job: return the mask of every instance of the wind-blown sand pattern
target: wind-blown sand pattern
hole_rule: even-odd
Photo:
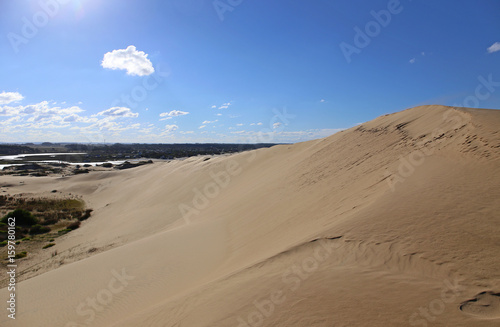
[[[201,157],[150,165],[123,171],[101,172],[65,178],[44,177],[34,178],[8,176],[2,179],[8,193],[44,193],[53,189],[82,196],[94,213],[81,227],[57,240],[58,255],[52,257],[47,251],[18,264],[25,270],[18,288],[18,313],[15,321],[0,315],[0,326],[183,326],[247,327],[251,326],[500,326],[500,111],[432,106],[423,106],[384,116],[320,140],[211,158]],[[8,292],[3,287],[0,297],[6,300]]]

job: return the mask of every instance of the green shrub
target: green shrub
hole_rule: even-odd
[[[47,245],[43,246],[42,250],[43,249],[49,248],[55,245],[55,243],[48,243],[50,244],[45,244]]]
[[[9,242],[5,240],[5,241],[0,242],[0,247],[3,247],[7,245],[8,243]]]
[[[32,239],[30,237],[26,237],[21,240],[23,241],[28,241]]]
[[[27,252],[26,251],[22,251],[22,252],[16,254],[15,257],[17,259],[23,258],[27,256]]]
[[[61,236],[70,232],[71,231],[73,230],[70,229],[63,229],[58,231],[58,235]]]
[[[79,219],[81,221],[88,219],[90,217],[93,210],[94,209],[86,209],[85,212]]]
[[[80,221],[76,221],[67,226],[67,229],[74,230],[80,227],[80,223],[81,225]]]
[[[58,219],[56,218],[46,218],[40,223],[43,225],[52,225],[57,223],[58,221]]]
[[[31,227],[29,233],[32,235],[40,234],[44,234],[50,232],[51,230],[50,228],[46,226],[42,226],[38,224]]]
[[[30,226],[34,225],[38,223],[38,219],[30,212],[27,210],[21,209],[17,209],[13,211],[8,213],[7,215],[2,218],[1,222],[6,223],[8,222],[8,218],[15,217],[16,221],[16,226]]]

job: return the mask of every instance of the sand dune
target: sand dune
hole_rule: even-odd
[[[234,326],[498,326],[500,322],[500,139],[500,111],[432,106],[421,106],[381,117],[324,139],[225,156],[193,158],[114,172],[100,172],[65,178],[5,177],[9,193],[49,192],[53,189],[82,196],[95,213],[79,229],[57,240],[58,255],[43,254],[32,260],[18,287],[18,309],[16,321],[0,315],[0,326]],[[8,293],[6,287],[0,291],[0,297],[6,299]]]

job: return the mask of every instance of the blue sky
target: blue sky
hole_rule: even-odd
[[[323,137],[384,114],[424,104],[440,104],[500,109],[500,2],[492,0],[464,1],[400,0],[361,1],[349,0],[277,0],[273,1],[243,0],[0,0],[0,142],[151,142],[170,143],[193,142],[297,142]]]

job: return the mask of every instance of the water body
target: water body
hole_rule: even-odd
[[[87,165],[95,166],[104,164],[105,163],[110,163],[114,165],[122,164],[126,160],[114,161],[88,162],[80,162],[82,155],[86,155],[88,153],[39,153],[35,154],[22,154],[14,155],[0,156],[0,161],[19,161],[23,163],[18,163],[0,164],[0,170],[4,169],[5,167],[18,166],[29,163],[43,163],[48,164],[53,163],[74,165],[74,166],[78,165],[82,166]],[[58,158],[62,159],[61,157],[67,160],[57,160]],[[35,158],[39,160],[29,160],[31,158]],[[78,161],[67,161],[74,159]]]
[[[0,156],[0,160],[22,160],[25,158],[29,157],[46,156],[56,158],[54,157],[63,156],[74,156],[85,155],[88,153],[37,153],[35,154],[22,154],[14,155]]]

